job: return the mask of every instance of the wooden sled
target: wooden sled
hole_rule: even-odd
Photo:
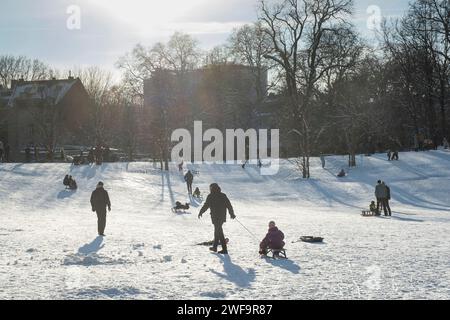
[[[367,210],[363,210],[361,214],[361,216],[366,217],[370,217],[377,216],[376,212],[374,212]]]
[[[274,259],[288,259],[286,253],[286,249],[268,249],[266,256],[270,256],[268,255],[271,254],[271,258]]]

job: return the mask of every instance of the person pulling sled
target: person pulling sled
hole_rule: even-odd
[[[198,218],[200,219],[205,212],[210,208],[211,219],[214,226],[214,241],[212,247],[208,248],[213,252],[217,252],[217,248],[220,242],[223,249],[217,253],[222,254],[228,254],[226,241],[225,236],[223,230],[223,225],[226,221],[226,216],[227,208],[230,215],[231,219],[235,219],[236,217],[232,206],[226,194],[222,193],[221,189],[217,183],[210,184],[210,193],[207,198],[204,205],[201,209]]]

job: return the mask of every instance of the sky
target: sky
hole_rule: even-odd
[[[75,66],[85,66],[96,65],[112,71],[117,60],[139,43],[149,46],[158,41],[166,41],[176,30],[191,34],[199,41],[202,48],[208,49],[225,42],[233,28],[255,21],[257,17],[257,0],[37,0],[0,0],[0,55],[4,54],[23,55],[41,60],[57,68],[65,69]],[[408,7],[408,0],[355,0],[354,23],[364,36],[371,37],[374,33],[367,28],[367,21],[372,21],[379,16],[386,17],[394,17],[402,15]]]

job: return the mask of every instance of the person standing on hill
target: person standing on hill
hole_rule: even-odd
[[[321,164],[323,169],[325,169],[326,162],[325,157],[322,153],[320,156],[320,158]]]
[[[205,212],[210,208],[211,219],[214,226],[214,240],[213,245],[210,249],[210,251],[217,252],[217,248],[220,242],[223,249],[217,253],[221,254],[228,254],[227,247],[227,242],[223,230],[223,225],[226,221],[226,216],[227,208],[230,215],[231,219],[235,219],[236,217],[232,206],[229,199],[225,194],[221,192],[221,189],[217,183],[210,184],[210,193],[207,198],[204,205],[201,209],[198,218],[200,219]]]
[[[387,196],[385,200],[385,205],[388,211],[389,216],[392,216],[392,214],[389,202],[391,199],[391,192],[390,187],[386,185],[383,181],[383,184],[385,184],[385,188],[386,188]]]
[[[377,201],[377,212],[379,215],[380,211],[380,204],[384,212],[385,216],[388,216],[388,211],[390,216],[391,214],[391,210],[389,206],[389,202],[388,198],[390,198],[390,190],[385,184],[385,183],[378,179],[378,183],[375,189],[375,194]]]
[[[104,232],[106,225],[106,215],[107,213],[106,208],[108,208],[108,211],[111,211],[111,204],[109,196],[107,191],[103,187],[104,185],[102,181],[97,184],[96,190],[93,191],[90,200],[93,212],[96,212],[98,219],[98,236],[105,236]]]
[[[188,192],[191,196],[192,192],[193,175],[192,172],[189,170],[184,177],[185,182],[186,180]]]

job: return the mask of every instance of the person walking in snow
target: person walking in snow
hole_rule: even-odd
[[[210,208],[211,219],[214,226],[214,241],[213,245],[209,249],[214,252],[217,252],[217,248],[220,242],[223,249],[217,253],[222,254],[228,254],[227,248],[227,244],[223,230],[223,225],[226,221],[226,214],[227,210],[230,215],[231,219],[235,219],[236,217],[231,203],[226,194],[222,193],[221,189],[217,183],[210,184],[210,193],[207,198],[204,205],[201,209],[198,218],[200,219],[205,212]]]
[[[325,157],[322,153],[320,156],[320,159],[323,170],[325,168],[326,162]]]
[[[261,242],[260,245],[260,249],[259,253],[262,255],[267,255],[268,249],[283,249],[285,244],[284,239],[284,235],[282,231],[277,228],[275,223],[274,221],[270,221],[269,223],[269,227],[268,232],[265,237]]]
[[[93,212],[96,212],[98,219],[98,236],[105,236],[104,232],[106,225],[106,215],[107,213],[106,208],[108,208],[108,211],[111,211],[111,204],[109,196],[107,191],[103,187],[104,185],[102,181],[97,184],[96,190],[93,191],[90,200]]]
[[[184,177],[185,182],[186,180],[188,192],[191,196],[192,192],[193,175],[192,172],[189,170]]]

